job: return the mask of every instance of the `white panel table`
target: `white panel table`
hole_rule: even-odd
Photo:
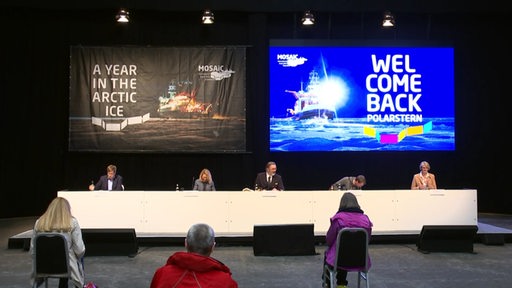
[[[216,191],[212,192],[180,191],[59,191],[58,195],[69,200],[74,215],[79,221],[82,228],[134,228],[137,233],[164,235],[178,237],[185,236],[188,229],[193,223],[204,222],[214,227],[217,236],[252,236],[254,225],[314,224],[315,235],[325,235],[329,225],[329,219],[338,209],[340,199],[345,191],[308,191]],[[477,225],[477,191],[472,188],[462,190],[364,190],[352,191],[357,197],[362,208],[372,221],[374,225],[372,234],[419,234],[423,225]]]

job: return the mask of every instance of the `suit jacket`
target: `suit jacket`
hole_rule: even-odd
[[[210,183],[205,183],[200,180],[201,179],[196,179],[194,183],[194,185],[193,190],[202,191],[215,191],[216,189],[213,181]]]
[[[437,183],[436,185],[435,175],[431,173],[428,173],[426,177],[421,177],[421,171],[420,173],[414,174],[411,185],[411,189],[437,189]]]
[[[116,174],[113,180],[112,191],[122,191],[124,190],[123,185],[123,180],[122,176]],[[108,190],[108,179],[107,175],[103,175],[95,185],[94,191],[95,190]]]
[[[339,180],[332,185],[331,184],[331,189],[336,190],[361,190],[361,187],[358,187],[353,184],[354,179],[356,179],[356,177],[354,176],[347,176],[345,177],[344,177]]]
[[[266,172],[259,172],[255,180],[255,189],[260,190],[273,190],[273,188],[275,188],[279,190],[284,190],[284,186],[283,182],[282,177],[278,174],[273,175],[272,178],[271,182],[269,184],[267,177]]]

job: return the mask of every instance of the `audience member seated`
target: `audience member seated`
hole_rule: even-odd
[[[226,265],[210,256],[215,246],[215,237],[213,229],[209,225],[200,223],[192,226],[188,231],[185,241],[185,245],[187,252],[176,252],[169,257],[165,265],[157,269],[152,279],[150,288],[185,287],[222,288],[235,288],[239,286],[236,281],[232,279],[232,274],[230,270]]]
[[[353,228],[362,228],[366,229],[370,238],[371,235],[373,224],[369,218],[361,208],[355,195],[350,192],[345,192],[341,198],[338,210],[333,217],[330,218],[330,226],[326,234],[326,242],[327,248],[324,255],[324,263],[333,267],[335,259],[336,247],[336,241],[338,233],[341,229],[348,227]],[[347,277],[347,271],[352,271],[350,270],[337,269],[337,288],[346,288],[348,284]],[[371,262],[369,257],[368,260],[368,264],[371,268]]]
[[[85,282],[83,264],[83,257],[85,253],[85,245],[82,238],[82,233],[77,219],[72,216],[70,205],[66,198],[56,197],[52,201],[43,215],[36,221],[33,229],[33,233],[30,244],[30,253],[33,258],[35,257],[35,236],[40,233],[51,232],[57,232],[63,234],[67,241],[69,253],[70,278],[59,278],[59,288],[68,288],[68,280],[77,288],[83,288]],[[33,271],[32,280],[36,282],[38,286],[42,284],[42,279],[35,279],[34,275],[35,271]]]

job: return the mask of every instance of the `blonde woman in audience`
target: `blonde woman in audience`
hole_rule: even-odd
[[[35,223],[30,245],[30,254],[35,260],[35,236],[40,233],[49,232],[55,232],[63,234],[67,241],[69,253],[70,281],[74,287],[83,288],[85,280],[84,277],[83,263],[82,259],[85,253],[85,246],[82,237],[82,233],[77,219],[72,216],[69,202],[64,198],[60,197],[56,197],[49,205],[46,211]],[[68,288],[68,278],[60,278],[59,283],[59,288]],[[32,280],[37,282],[38,286],[43,283],[43,279],[35,279],[34,275],[35,271],[33,271]]]

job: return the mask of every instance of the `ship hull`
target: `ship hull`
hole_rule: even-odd
[[[335,118],[335,111],[334,111],[330,109],[317,108],[313,108],[315,109],[310,109],[301,111],[301,112],[296,115],[295,114],[295,119],[300,120],[309,119],[313,119],[318,118],[327,119],[331,120]]]

